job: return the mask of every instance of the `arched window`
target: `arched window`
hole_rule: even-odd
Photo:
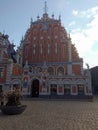
[[[29,68],[29,72],[32,73],[33,73],[33,69],[31,65]]]
[[[54,71],[52,67],[49,67],[48,69],[48,73],[49,75],[53,75],[54,73]]]
[[[63,67],[59,67],[57,70],[57,74],[60,75],[64,75],[64,68]]]
[[[40,67],[39,66],[36,70],[36,73],[38,73],[42,72],[42,68]]]

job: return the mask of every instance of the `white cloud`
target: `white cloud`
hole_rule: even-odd
[[[73,21],[69,23],[69,26],[75,25],[75,23],[77,22]]]
[[[84,30],[80,32],[77,32],[71,33],[72,40],[75,44],[77,48],[80,55],[83,56],[84,53],[91,48],[92,43],[90,38],[88,37],[90,36],[86,36],[83,31],[84,31]]]
[[[85,15],[88,19],[89,18],[93,16],[94,17],[98,11],[98,6],[91,8],[87,10],[82,11],[74,10],[72,12],[73,15],[76,16],[81,17],[85,17]]]
[[[72,13],[75,17],[76,16],[78,15],[78,10],[73,10]]]
[[[88,23],[86,23],[86,27],[82,27],[82,30],[81,27],[79,28],[74,29],[71,33],[71,37],[74,44],[75,42],[75,44],[81,58],[82,57],[84,59],[84,63],[87,62],[89,62],[87,63],[91,66],[89,67],[97,66],[98,64],[98,60],[96,58],[98,55],[98,51],[94,51],[93,52],[92,47],[97,40],[98,43],[98,7],[94,7],[94,8],[89,9],[86,11],[80,11],[82,12],[77,11],[78,13],[77,17],[80,13],[83,18],[83,14],[85,18],[86,15],[88,19],[88,15],[90,19],[91,18],[93,19]]]
[[[91,21],[92,22],[88,24],[89,29],[87,30],[86,31],[86,32],[90,37],[93,41],[98,41],[98,14],[96,14],[95,18]]]
[[[96,66],[98,66],[98,62],[97,58],[98,54],[98,50],[97,52],[91,51],[87,51],[84,56],[85,61],[84,59],[84,66],[86,62],[87,63],[88,63],[90,67],[90,68]]]

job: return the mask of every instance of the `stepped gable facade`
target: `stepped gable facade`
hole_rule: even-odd
[[[14,51],[13,47],[14,46],[9,43],[8,38],[5,40],[5,37],[2,41],[3,34],[0,38],[0,44],[0,55],[0,84],[1,88],[5,89],[11,87],[11,88],[16,87],[18,87],[23,94],[23,95],[27,95],[31,97],[54,98],[83,98],[92,95],[92,90],[91,83],[89,67],[86,72],[87,73],[84,73],[83,68],[83,59],[79,57],[79,55],[75,46],[72,42],[71,39],[70,34],[68,34],[66,30],[62,25],[60,15],[58,19],[55,19],[53,14],[50,18],[46,10],[46,3],[45,5],[45,11],[40,19],[39,15],[36,21],[31,20],[30,26],[27,30],[24,36],[21,41],[20,45],[17,49],[17,51]],[[5,45],[4,40],[8,42],[9,45]]]
[[[86,74],[87,75],[84,75],[83,68],[83,59],[79,57],[79,55],[75,46],[72,42],[71,39],[70,35],[67,33],[66,29],[62,26],[60,17],[57,19],[54,18],[54,14],[50,19],[47,12],[45,12],[40,19],[39,15],[36,21],[31,20],[30,28],[26,31],[25,35],[21,42],[20,49],[22,57],[21,61],[23,66],[23,80],[22,89],[23,93],[31,96],[32,97],[38,97],[59,98],[64,98],[69,97],[69,98],[74,96],[76,97],[81,96],[79,97],[90,95],[92,95],[92,91],[91,87],[89,69],[88,70]]]

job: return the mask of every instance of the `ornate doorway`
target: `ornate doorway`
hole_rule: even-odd
[[[38,79],[34,79],[32,82],[31,87],[31,96],[34,97],[38,97],[39,95],[39,80]]]

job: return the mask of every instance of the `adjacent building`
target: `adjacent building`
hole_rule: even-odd
[[[10,89],[14,87],[21,87],[22,81],[21,82],[22,76],[22,69],[20,65],[21,64],[18,64],[16,55],[16,51],[14,49],[14,44],[9,41],[8,39],[8,35],[3,35],[5,34],[0,33],[0,90],[8,91]]]
[[[94,94],[98,94],[98,66],[96,66],[90,69],[91,73],[91,76],[92,88]]]

